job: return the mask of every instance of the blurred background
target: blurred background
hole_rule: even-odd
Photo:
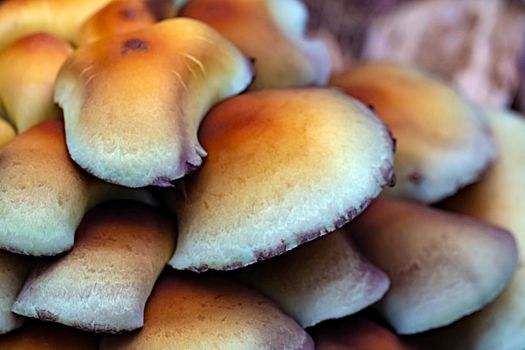
[[[310,11],[310,31],[330,44],[333,56],[337,57],[339,67],[361,60],[387,60],[414,64],[432,72],[449,82],[471,99],[479,103],[492,106],[511,106],[515,109],[525,112],[525,0],[304,0]]]

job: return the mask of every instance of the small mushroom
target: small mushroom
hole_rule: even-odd
[[[116,336],[107,336],[102,339],[101,350],[148,349],[234,349],[238,350],[267,349],[314,350],[314,345],[309,335],[294,321],[277,308],[271,301],[241,285],[218,277],[181,275],[170,275],[162,278],[158,283],[146,307],[144,328],[140,332]]]
[[[373,203],[360,217],[349,225],[348,229],[362,253],[387,274],[391,281],[391,289],[377,305],[378,310],[399,334],[412,334],[447,325],[463,317],[481,309],[496,298],[510,282],[517,266],[517,247],[512,235],[505,230],[471,218],[415,204],[387,199],[379,199]]]
[[[388,130],[372,112],[360,103],[333,89],[304,89],[300,90],[269,90],[250,93],[233,98],[217,106],[209,113],[200,129],[200,140],[209,153],[203,168],[185,182],[185,197],[177,199],[175,205],[179,221],[177,250],[169,264],[175,268],[202,271],[209,269],[222,270],[235,269],[282,254],[302,244],[335,230],[354,218],[392,181],[393,143]]]
[[[66,40],[72,42],[82,24],[93,14],[112,0],[33,0],[29,1],[11,0],[5,0],[0,3],[0,49],[12,42],[27,35],[40,32],[45,32]]]
[[[197,140],[197,131],[201,120],[212,105],[245,89],[252,79],[251,68],[248,61],[234,46],[205,24],[189,19],[173,19],[164,21],[139,31],[117,36],[108,37],[81,48],[71,55],[62,68],[57,79],[55,94],[55,99],[64,110],[67,144],[72,159],[81,167],[97,177],[110,182],[128,187],[171,186],[171,181],[182,177],[200,166],[206,153]]]
[[[359,253],[345,230],[339,230],[326,236],[313,241],[279,257],[239,270],[239,278],[271,298],[288,314],[304,327],[310,327],[329,319],[339,318],[354,314],[381,299],[390,286],[388,276],[368,261]]]
[[[66,255],[48,263],[44,263],[33,270],[12,308],[16,314],[59,323],[89,331],[113,333],[137,329],[143,325],[144,310],[145,304],[157,278],[173,253],[175,240],[175,230],[173,222],[161,214],[142,204],[123,202],[110,202],[96,208],[85,217],[78,230],[74,249]]]
[[[415,200],[427,203],[437,202],[455,193],[461,188],[476,181],[495,157],[495,150],[488,125],[481,112],[477,110],[447,85],[418,70],[400,65],[381,63],[370,63],[351,68],[333,79],[331,84],[343,88],[346,93],[358,99],[372,108],[391,129],[397,141],[397,147],[395,163],[396,186],[386,192],[393,196]]]
[[[21,326],[24,319],[16,315],[11,312],[11,308],[19,291],[20,291],[25,280],[30,267],[29,261],[24,257],[9,253],[4,251],[0,251],[0,335],[11,331]],[[4,349],[1,345],[0,348]]]
[[[82,46],[109,36],[127,33],[145,28],[154,24],[156,21],[155,15],[143,0],[114,0],[96,13],[85,22],[80,29],[76,37],[75,42],[78,46]]]
[[[305,38],[305,33],[308,16],[307,9],[301,1],[295,0],[192,0],[183,9],[181,15],[202,21],[210,25],[241,49],[244,54],[253,59],[256,73],[255,80],[249,89],[283,88],[325,84],[328,80],[331,68],[330,56],[326,47],[322,41]]]
[[[23,37],[12,43],[0,51],[0,102],[7,116],[13,123],[19,133],[24,131],[44,120],[61,118],[60,110],[53,100],[55,81],[59,70],[66,59],[71,53],[72,49],[68,43],[52,35],[43,33],[38,33]]]

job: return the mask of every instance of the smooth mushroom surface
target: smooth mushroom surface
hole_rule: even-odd
[[[218,277],[186,275],[166,275],[158,282],[146,307],[144,328],[138,332],[124,335],[103,337],[100,350],[145,349],[235,349],[239,350],[266,349],[313,350],[314,345],[309,335],[292,319],[277,308],[271,301],[241,285]]]
[[[387,199],[378,199],[356,220],[349,225],[348,229],[361,252],[388,275],[391,281],[391,289],[377,305],[379,312],[399,334],[412,334],[447,325],[463,317],[481,309],[496,298],[510,282],[517,267],[518,252],[515,241],[510,233],[501,228],[465,216],[430,208],[417,204]]]
[[[45,120],[61,118],[62,114],[60,110],[53,100],[55,81],[59,70],[66,59],[73,51],[70,45],[62,39],[46,33],[37,33],[23,37],[12,43],[0,51],[0,104],[6,115],[13,123],[19,133],[20,133]]]
[[[32,321],[27,321],[20,329],[5,335],[0,335],[0,348],[3,350],[97,350],[100,341],[98,336],[60,325],[46,322]]]
[[[255,79],[249,89],[256,90],[274,88],[288,88],[315,85],[324,85],[328,80],[331,68],[330,56],[327,48],[322,41],[305,37],[306,26],[308,19],[308,11],[302,2],[298,0],[192,0],[183,9],[180,15],[202,21],[210,25],[232,42],[247,56],[254,60],[254,65],[256,74]]]
[[[396,186],[384,192],[392,196],[428,203],[436,202],[454,194],[461,188],[476,181],[494,159],[496,154],[489,127],[482,112],[474,107],[450,87],[428,74],[407,66],[384,63],[368,63],[350,68],[332,79],[331,84],[341,88],[347,93],[374,109],[378,116],[390,127],[397,142],[395,162]]]
[[[380,270],[363,257],[355,247],[348,234],[345,230],[341,229],[300,247],[286,254],[252,266],[246,269],[238,270],[240,279],[257,289],[274,300],[285,312],[293,317],[304,327],[311,327],[325,320],[344,317],[358,312],[381,299],[389,288],[390,282],[385,273]]]
[[[197,139],[197,131],[201,120],[212,105],[245,89],[252,80],[252,72],[248,60],[230,43],[207,25],[191,19],[170,19],[133,33],[104,38],[90,45],[79,48],[64,64],[57,79],[55,94],[55,99],[64,111],[64,115],[68,150],[73,160],[81,167],[95,176],[108,182],[128,187],[171,186],[172,181],[182,177],[200,166],[206,153]]]
[[[34,268],[13,306],[13,311],[17,314],[60,323],[84,330],[109,333],[128,331],[142,327],[145,304],[157,278],[173,253],[175,241],[175,227],[173,221],[153,209],[142,204],[127,202],[109,202],[94,209],[86,215],[78,230],[74,249],[64,256],[50,262],[46,262]]]
[[[184,195],[177,199],[176,208],[179,230],[177,249],[169,264],[175,268],[201,271],[209,269],[229,270],[238,268],[282,254],[300,245],[337,229],[358,215],[392,180],[393,143],[389,131],[371,111],[355,100],[335,90],[327,89],[304,89],[300,90],[271,90],[249,93],[230,99],[214,108],[205,119],[199,134],[203,147],[209,152],[204,167],[185,182]]]

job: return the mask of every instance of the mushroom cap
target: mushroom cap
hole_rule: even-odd
[[[356,313],[381,299],[389,287],[389,279],[384,273],[364,258],[356,249],[347,232],[343,230],[339,230],[315,240],[279,257],[254,265],[249,268],[240,270],[240,278],[272,299],[288,314],[304,327],[310,327],[325,320],[344,317]]]
[[[20,38],[32,33],[43,32],[49,33],[68,41],[72,41],[84,21],[101,8],[113,0],[8,0],[4,0],[0,5],[0,49],[4,47],[8,44]]]
[[[16,133],[14,129],[9,123],[4,120],[0,118],[0,150],[7,145],[10,141],[14,139],[16,135]],[[0,115],[2,114],[1,110],[1,106],[0,109]]]
[[[255,79],[250,88],[257,89],[296,87],[314,85],[323,85],[328,81],[331,63],[328,51],[322,41],[304,38],[308,16],[307,8],[301,1],[295,0],[191,0],[182,10],[182,16],[198,19],[210,25],[240,48],[243,53],[254,60],[256,75]]]
[[[21,38],[10,44],[0,51],[0,102],[9,119],[13,121],[19,133],[24,131],[44,120],[61,118],[61,112],[53,100],[55,81],[59,70],[66,59],[71,53],[72,49],[68,43],[52,35],[44,33],[36,33]]]
[[[136,333],[117,336],[107,336],[102,340],[101,349],[166,349],[170,348],[191,349],[268,349],[313,350],[314,346],[310,337],[302,328],[267,299],[239,284],[216,277],[205,276],[171,275],[163,278],[158,282],[146,307],[144,328]]]
[[[54,255],[72,248],[75,231],[87,208],[90,197],[89,187],[93,181],[72,162],[67,152],[62,121],[54,120],[41,123],[18,136],[0,151],[0,194],[0,249],[31,255]]]
[[[313,329],[312,331],[317,350],[409,350],[414,348],[407,344],[396,335],[388,329],[366,319],[357,318],[359,319],[351,319],[339,320]]]
[[[97,336],[59,325],[44,322],[28,321],[19,329],[9,334],[0,336],[0,348],[4,350],[94,350],[98,349],[99,340]]]
[[[23,257],[3,251],[0,251],[0,334],[8,332],[20,327],[23,323],[23,319],[12,313],[11,308],[14,301],[26,278],[29,267],[29,262]]]
[[[112,333],[136,329],[143,325],[144,306],[157,278],[160,274],[173,252],[175,240],[175,228],[173,222],[151,208],[141,204],[126,202],[111,202],[96,208],[87,214],[79,228],[74,249],[66,255],[54,261],[42,264],[33,270],[13,306],[13,311],[18,314],[43,320],[61,323],[85,330]]]
[[[489,128],[481,112],[477,110],[453,90],[433,77],[415,69],[400,65],[383,63],[373,63],[353,67],[332,79],[331,84],[343,88],[345,92],[373,108],[381,119],[390,127],[397,141],[397,146],[395,163],[396,186],[386,192],[393,196],[425,202],[436,202],[455,193],[459,189],[475,181],[495,157],[495,149],[490,134]]]
[[[140,31],[102,39],[79,49],[71,55],[62,68],[56,83],[55,99],[64,110],[68,150],[74,161],[83,168],[94,175],[109,182],[129,187],[162,186],[171,186],[171,181],[178,179],[201,165],[205,153],[197,139],[197,132],[201,119],[214,103],[243,91],[252,79],[252,72],[248,62],[236,48],[207,25],[190,19],[174,19],[161,22]]]
[[[396,330],[399,334],[412,334],[447,325],[482,308],[497,297],[509,283],[516,269],[517,263],[517,247],[511,234],[504,230],[477,220],[464,216],[405,202],[383,199],[376,201],[356,220],[350,224],[348,229],[361,252],[390,277],[391,287],[388,293],[377,305],[379,312]]]
[[[78,46],[82,46],[109,36],[127,33],[145,28],[157,22],[155,16],[144,0],[114,0],[97,12],[84,23],[77,34],[75,42]]]
[[[451,349],[459,349],[462,343],[455,345],[458,341],[457,334],[461,334],[461,339],[473,348],[481,350],[511,350],[525,348],[525,334],[522,327],[525,322],[525,269],[523,252],[525,251],[525,152],[525,121],[521,115],[506,110],[488,109],[487,113],[499,154],[498,158],[479,182],[461,191],[455,196],[443,203],[446,208],[507,228],[513,233],[520,251],[520,264],[511,284],[494,302],[481,311],[458,323],[449,331],[436,334],[446,340]]]
[[[376,116],[360,103],[335,90],[327,89],[305,89],[301,90],[269,90],[240,95],[219,105],[208,114],[200,130],[200,140],[209,153],[203,168],[185,183],[185,197],[178,200],[176,206],[179,223],[177,249],[170,263],[174,268],[201,271],[208,269],[225,270],[237,268],[281,254],[338,228],[359,214],[392,178],[393,144],[389,132]]]

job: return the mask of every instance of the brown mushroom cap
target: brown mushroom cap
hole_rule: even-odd
[[[345,92],[373,108],[381,119],[390,127],[397,141],[395,168],[397,182],[395,187],[386,192],[394,196],[425,202],[436,202],[455,193],[459,189],[477,180],[480,175],[488,166],[495,156],[495,150],[490,134],[489,128],[481,112],[476,110],[452,89],[427,74],[405,66],[382,63],[372,63],[354,67],[333,78],[331,84],[343,88]]]
[[[351,223],[348,229],[362,253],[388,275],[391,281],[391,288],[384,298],[378,303],[377,308],[384,318],[401,334],[411,334],[447,325],[482,308],[497,297],[509,283],[516,269],[517,261],[517,250],[515,242],[511,234],[501,229],[465,216],[433,209],[416,204],[384,199],[379,199],[373,203],[359,218]]]
[[[22,132],[44,120],[61,118],[61,112],[53,100],[55,82],[59,69],[72,51],[70,45],[61,39],[49,34],[37,33],[18,39],[0,51],[0,102],[7,115],[16,127],[18,132]]]
[[[243,53],[254,60],[256,76],[251,89],[296,87],[312,85],[322,85],[327,82],[330,71],[330,57],[327,49],[321,41],[308,39],[304,37],[308,15],[306,8],[303,3],[297,0],[192,0],[182,9],[182,16],[198,19],[210,25],[240,48]]]
[[[0,5],[0,49],[14,41],[29,34],[40,32],[46,32],[72,42],[75,36],[83,22],[98,10],[112,0],[4,0]]]
[[[78,46],[82,46],[98,40],[104,37],[127,33],[145,28],[157,22],[155,16],[144,0],[114,0],[96,13],[85,22],[80,29],[76,37],[75,42]]]
[[[205,24],[189,19],[174,19],[164,21],[140,31],[106,38],[79,49],[66,61],[57,79],[55,99],[64,110],[68,150],[71,156],[80,166],[96,176],[109,182],[131,187],[143,187],[149,185],[170,186],[172,180],[178,179],[201,165],[205,153],[197,139],[197,132],[201,119],[214,103],[244,90],[251,80],[252,72],[248,62],[234,46]]]
[[[97,336],[70,328],[55,324],[34,321],[30,321],[25,323],[23,327],[11,333],[0,336],[0,348],[3,350],[94,350],[98,349],[99,339]]]
[[[78,230],[75,246],[71,252],[55,261],[41,265],[33,270],[13,306],[13,311],[18,314],[43,320],[57,322],[85,330],[112,333],[136,329],[143,325],[144,306],[157,278],[173,253],[175,240],[175,228],[173,222],[151,208],[140,204],[128,202],[111,202],[96,208],[85,217]]]
[[[102,340],[101,349],[179,349],[270,349],[313,350],[314,346],[310,336],[296,323],[282,312],[269,300],[239,284],[215,277],[206,276],[174,275],[165,277],[159,281],[146,307],[144,328],[136,333],[117,336],[107,336]]]
[[[12,305],[27,276],[28,271],[30,267],[28,261],[24,258],[20,256],[6,252],[0,250],[0,334],[2,334],[14,330],[22,325],[23,319],[12,313],[11,310]]]
[[[304,245],[284,255],[239,271],[241,279],[262,292],[273,300],[304,327],[309,327],[325,320],[344,317],[353,314],[378,301],[388,289],[390,284],[387,276],[380,270],[364,258],[356,249],[347,232],[343,230],[339,230],[326,236]]]
[[[373,113],[353,99],[332,89],[306,89],[302,90],[269,90],[240,95],[219,105],[208,114],[200,130],[200,140],[209,153],[203,168],[187,181],[185,195],[176,205],[179,222],[179,231],[177,249],[170,263],[175,268],[201,271],[208,269],[226,270],[240,267],[281,254],[338,228],[359,214],[392,178],[393,145],[389,132]]]
[[[346,319],[326,324],[312,330],[314,340],[315,340],[317,350],[416,350],[388,329],[366,319]]]

